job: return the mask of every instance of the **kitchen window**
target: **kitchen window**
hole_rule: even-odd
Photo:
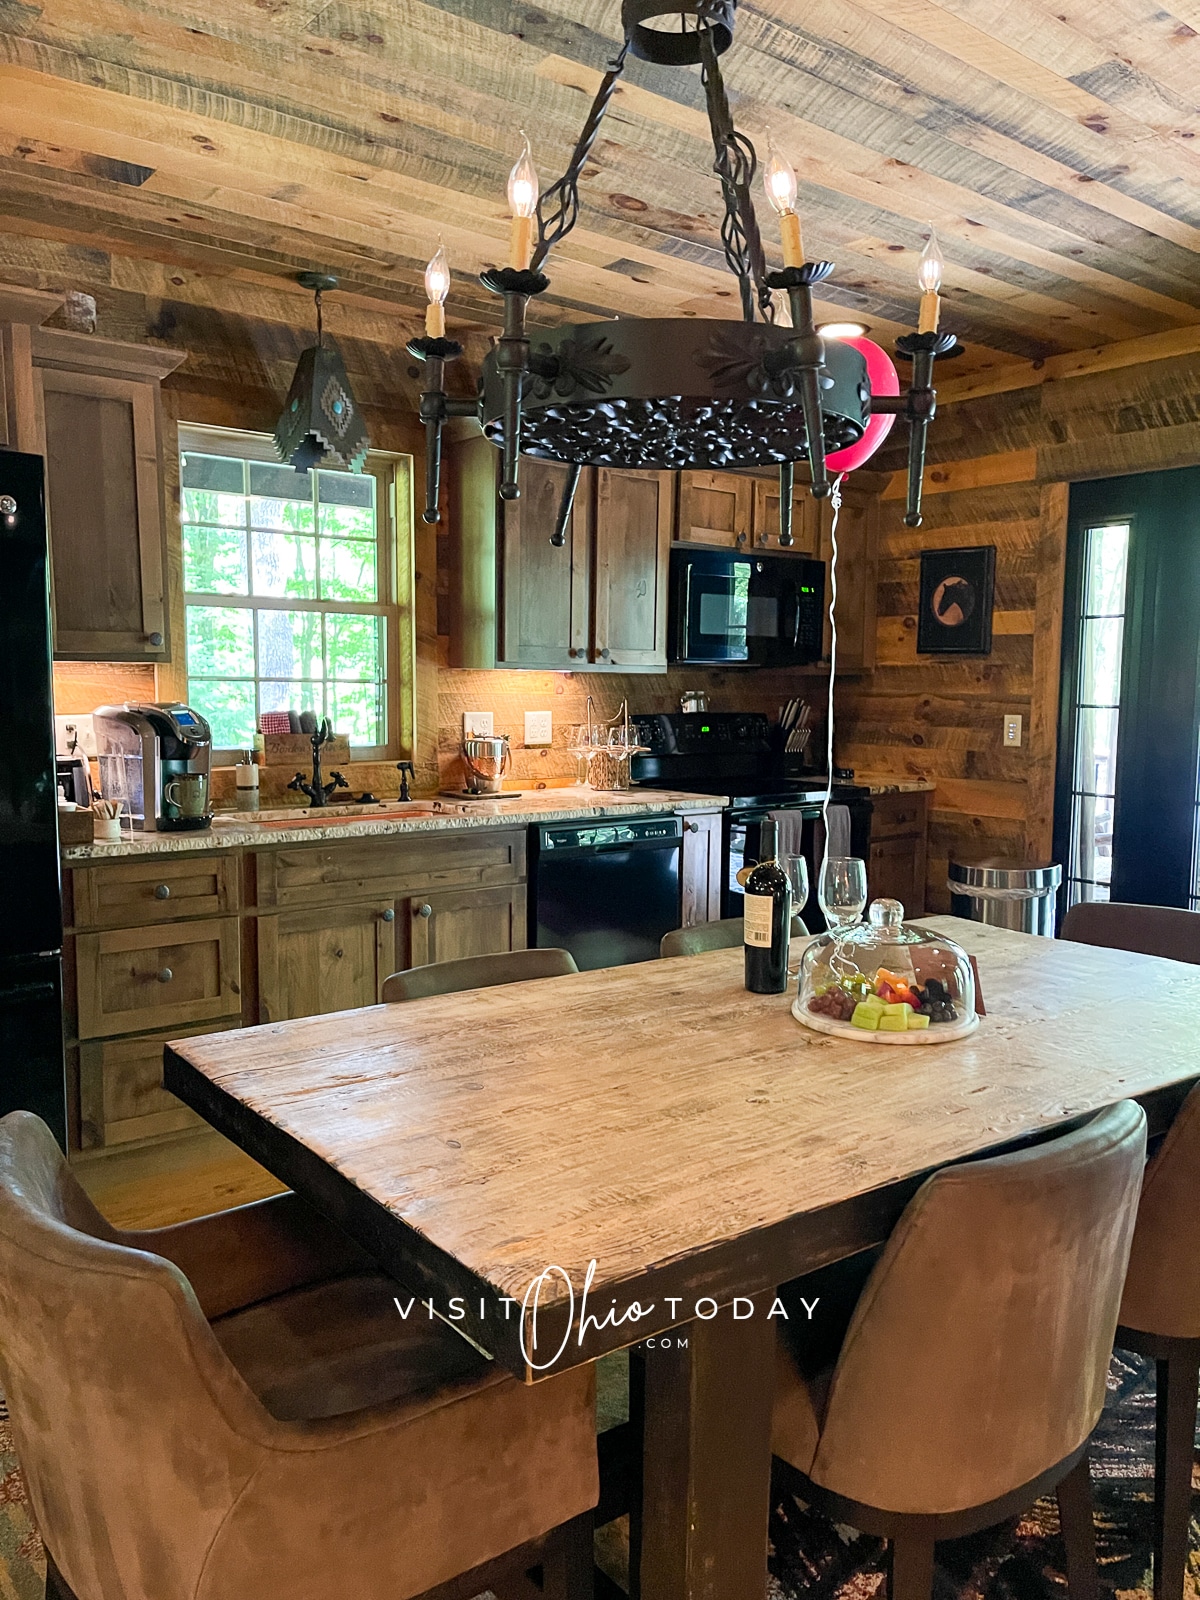
[[[189,702],[209,720],[220,755],[249,748],[263,712],[311,711],[349,738],[356,759],[385,758],[411,746],[412,593],[410,463],[408,458],[370,455],[362,474],[322,469],[300,472],[278,461],[270,436],[180,427],[180,488]]]

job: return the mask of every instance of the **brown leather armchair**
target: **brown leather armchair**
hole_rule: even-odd
[[[387,1003],[408,1001],[480,988],[499,986],[514,982],[577,974],[579,969],[569,951],[554,947],[525,949],[460,958],[403,970],[389,976],[382,986],[382,1000]]]
[[[529,1387],[496,1370],[465,1341],[417,1307],[404,1319],[393,1302],[398,1292],[344,1236],[292,1194],[151,1234],[110,1228],[79,1187],[43,1122],[25,1112],[0,1119],[0,1377],[35,1518],[51,1555],[48,1594],[90,1600],[325,1600],[338,1593],[364,1600],[465,1600],[483,1590],[573,1600],[592,1593],[591,1514],[598,1493],[592,1373],[587,1368]],[[524,1575],[541,1563],[542,1591]]]
[[[726,918],[697,924],[690,927],[670,931],[660,940],[660,959],[702,954],[719,949],[736,948],[744,943],[744,918]],[[795,940],[809,937],[807,928],[800,915],[793,915],[790,925],[790,938]]]
[[[1116,902],[1082,902],[1070,908],[1062,924],[1061,935],[1064,940],[1108,948],[1123,949],[1192,964],[1200,964],[1200,913],[1179,908]]]
[[[1200,1395],[1200,1089],[1193,1088],[1146,1172],[1116,1339],[1119,1346],[1156,1359],[1156,1451],[1154,1577],[1154,1600],[1180,1600],[1184,1592],[1188,1547],[1198,1399]]]
[[[794,1318],[779,1341],[773,1443],[786,1485],[835,1519],[891,1541],[891,1600],[929,1600],[935,1539],[963,1536],[1018,1513],[1052,1488],[1058,1489],[1073,1600],[1095,1595],[1096,1575],[1086,1446],[1101,1412],[1145,1153],[1146,1117],[1134,1102],[1122,1102],[1067,1136],[1010,1154],[942,1169],[928,1180],[906,1209],[865,1284],[832,1369],[807,1372]]]

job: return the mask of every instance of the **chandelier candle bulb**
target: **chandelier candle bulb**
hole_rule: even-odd
[[[450,288],[450,271],[444,247],[439,241],[438,249],[427,265],[424,276],[424,280],[428,301],[425,316],[426,337],[439,339],[445,337],[445,322],[444,305]]]
[[[796,208],[798,187],[796,174],[790,163],[780,153],[772,142],[769,147],[768,160],[764,168],[764,185],[768,200],[779,216],[785,267],[800,267],[805,263],[800,221]]]
[[[528,137],[523,135],[524,141],[522,152],[510,172],[507,188],[507,194],[512,217],[510,237],[510,267],[523,272],[529,267],[533,248],[533,224],[539,196],[539,179],[532,161],[531,148]]]
[[[918,284],[922,292],[920,304],[918,329],[919,333],[935,333],[938,329],[940,310],[939,290],[941,286],[944,268],[944,260],[937,241],[936,232],[931,228],[929,238],[922,252],[918,267]]]

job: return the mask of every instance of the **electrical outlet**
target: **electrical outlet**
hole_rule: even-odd
[[[494,729],[493,712],[476,712],[465,712],[463,716],[463,738],[492,736]]]
[[[1021,714],[1006,714],[1003,720],[1003,744],[1008,747],[1020,747],[1022,743],[1022,724],[1023,720]]]
[[[90,714],[55,716],[56,754],[61,756],[82,755],[95,758],[97,754],[93,720]]]
[[[551,711],[526,711],[524,715],[525,735],[524,742],[527,747],[552,745],[553,739],[553,720]]]

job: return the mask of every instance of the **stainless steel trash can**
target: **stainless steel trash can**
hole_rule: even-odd
[[[951,914],[991,925],[1054,938],[1056,918],[1056,892],[1062,880],[1062,866],[1055,864],[1018,866],[998,860],[985,860],[974,863],[949,862],[947,883],[951,896]]]

